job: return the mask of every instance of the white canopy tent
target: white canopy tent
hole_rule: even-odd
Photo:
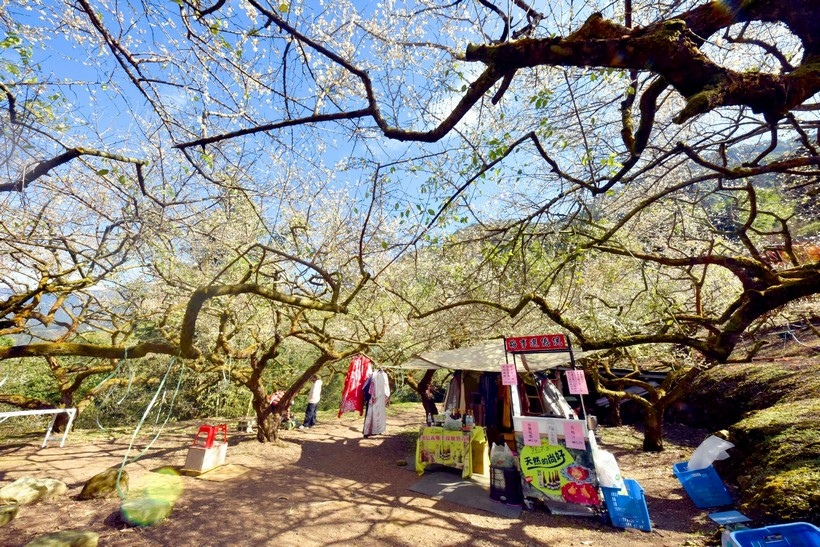
[[[407,369],[433,369],[437,368],[453,370],[465,370],[485,372],[500,372],[500,365],[508,362],[513,363],[513,355],[505,353],[503,340],[486,342],[476,346],[455,349],[451,350],[431,351],[415,355],[397,368]],[[515,358],[518,370],[540,371],[571,364],[570,352],[556,352],[554,353],[541,353],[517,354]],[[573,351],[575,359],[582,358],[591,352]]]

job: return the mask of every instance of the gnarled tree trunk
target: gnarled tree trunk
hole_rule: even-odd
[[[417,382],[409,373],[405,378],[406,383],[412,387],[418,394],[421,400],[426,415],[434,415],[439,413],[436,406],[430,389],[433,377],[437,369],[427,369],[421,380]]]
[[[645,407],[644,423],[645,429],[643,443],[643,450],[648,451],[659,452],[664,450],[663,439],[663,410],[654,405]]]

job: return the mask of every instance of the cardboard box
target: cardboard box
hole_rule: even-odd
[[[202,473],[224,464],[226,456],[227,447],[227,443],[216,441],[210,448],[206,448],[197,446],[192,446],[189,448],[185,463],[183,467],[183,471],[189,471],[198,473]]]

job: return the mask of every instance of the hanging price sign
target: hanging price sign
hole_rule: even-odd
[[[585,449],[585,439],[582,422],[578,421],[568,421],[564,423],[564,435],[567,448],[573,448],[583,450]]]
[[[502,385],[517,385],[517,378],[515,364],[506,363],[501,365]]]
[[[547,425],[548,432],[547,434],[548,438],[548,444],[554,446],[558,445],[558,429],[557,424],[551,423]]]
[[[541,443],[538,422],[533,420],[523,420],[521,421],[523,432],[523,439],[524,445],[533,446],[541,446]]]
[[[566,374],[568,389],[571,394],[579,394],[583,395],[589,393],[585,377],[583,370],[567,370]]]

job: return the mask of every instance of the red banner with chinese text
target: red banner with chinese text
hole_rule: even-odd
[[[505,348],[507,352],[514,353],[542,352],[555,351],[569,351],[569,346],[568,341],[565,335],[560,333],[548,334],[505,338]]]

